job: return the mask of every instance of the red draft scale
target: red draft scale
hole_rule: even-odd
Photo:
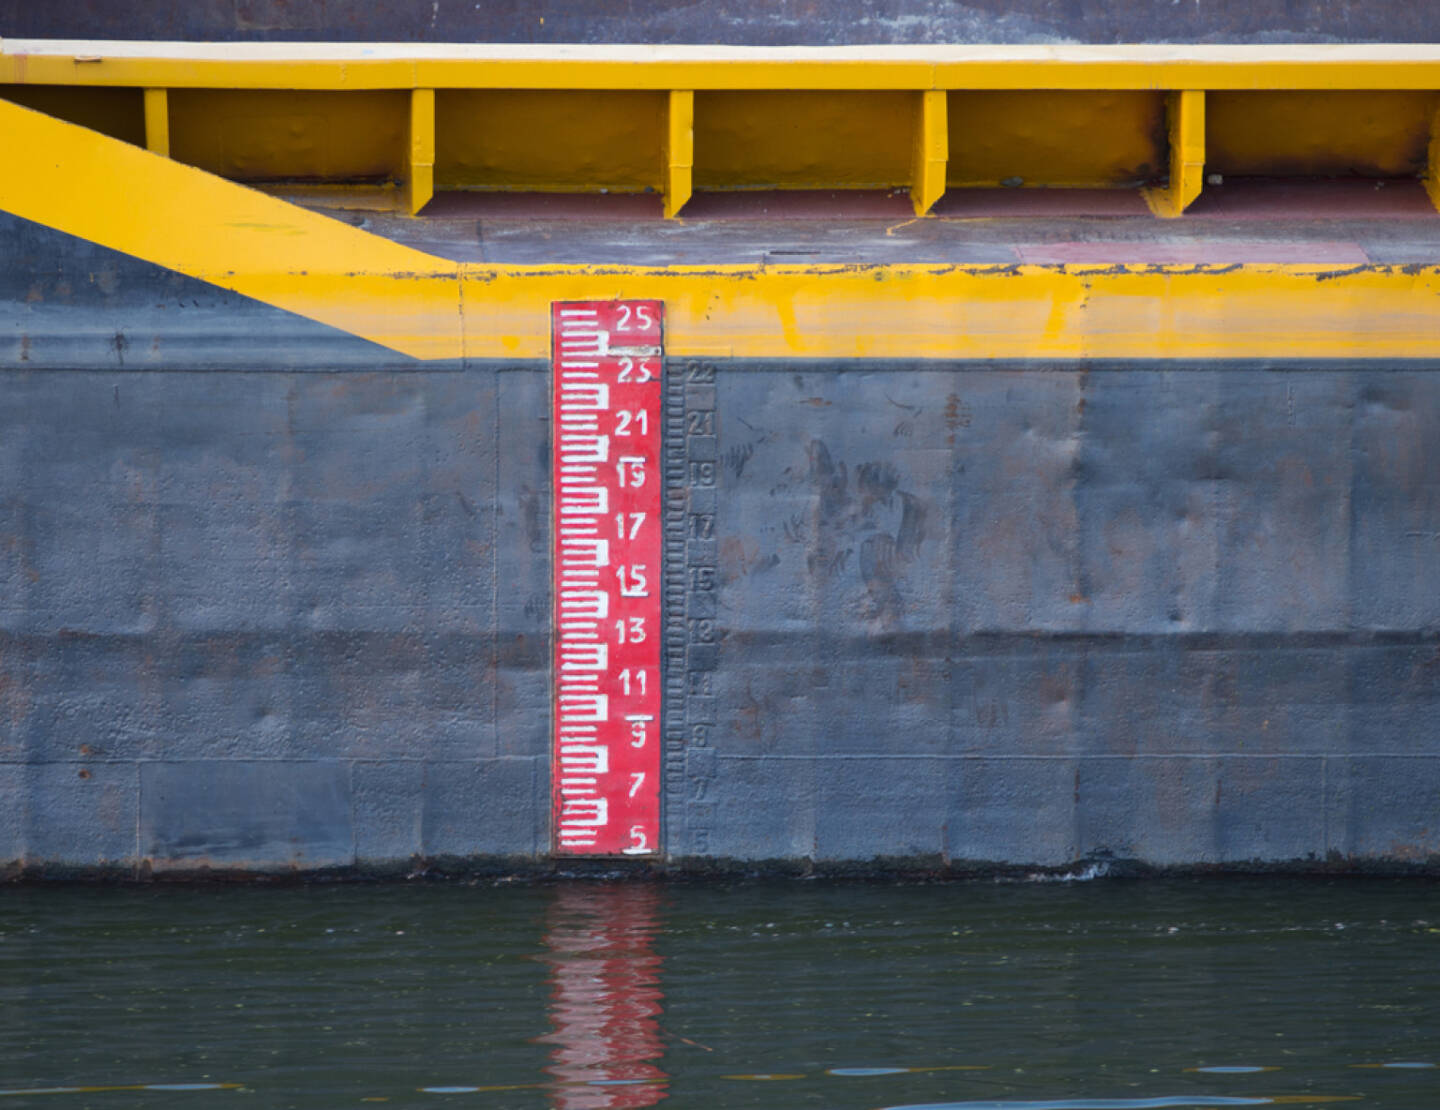
[[[552,305],[552,406],[554,650],[553,822],[556,852],[566,855],[651,855],[658,851],[659,831],[662,499],[660,463],[662,342],[662,302],[631,300],[599,302],[558,302]]]

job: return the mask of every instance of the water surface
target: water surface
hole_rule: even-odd
[[[331,1107],[372,1105],[578,1110],[652,1107],[956,1107],[962,1110],[1084,1110],[1283,1105],[1428,1110],[1440,1104],[1440,887],[1424,883],[1216,880],[1179,882],[979,883],[928,886],[819,884],[490,886],[321,886],[286,888],[0,888],[0,1107]]]

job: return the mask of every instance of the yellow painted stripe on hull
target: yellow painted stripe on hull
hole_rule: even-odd
[[[765,358],[1017,359],[1440,358],[1440,269],[1364,268],[1349,272],[1294,265],[1176,267],[892,266],[680,267],[664,270],[591,267],[463,268],[469,353],[540,358],[549,353],[544,314],[551,300],[654,298],[666,301],[667,353],[682,356]]]
[[[726,266],[642,267],[461,265],[426,254],[121,142],[10,103],[0,102],[0,135],[18,162],[0,180],[0,209],[324,323],[419,359],[545,357],[549,348],[549,303],[558,299],[657,298],[667,302],[667,349],[676,355],[753,358],[1067,359],[1078,358],[1440,358],[1440,267],[1214,266]]]

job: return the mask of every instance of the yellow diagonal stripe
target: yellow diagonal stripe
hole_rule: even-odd
[[[5,173],[0,175],[0,207],[25,218],[302,315],[422,359],[458,357],[463,351],[457,264],[409,248],[88,129],[0,100],[0,134],[11,156]]]

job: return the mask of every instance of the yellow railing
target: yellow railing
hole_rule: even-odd
[[[347,190],[417,213],[438,189],[659,193],[667,216],[679,215],[692,190],[906,188],[919,215],[928,212],[947,189],[1008,186],[1142,188],[1157,215],[1178,217],[1199,194],[1208,175],[1421,177],[1437,199],[1440,46],[841,47],[837,48],[568,47],[80,42],[11,39],[0,42],[0,96],[235,180]]]

